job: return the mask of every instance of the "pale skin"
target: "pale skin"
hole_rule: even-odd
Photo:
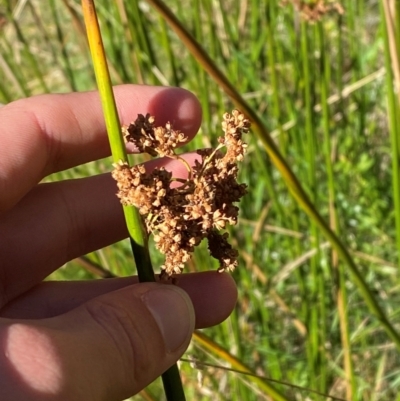
[[[115,195],[116,187],[109,174],[46,184],[38,184],[46,175],[108,156],[110,152],[98,94],[94,92],[60,95],[47,95],[21,100],[0,108],[0,387],[2,400],[65,400],[74,401],[121,400],[138,392],[180,358],[188,346],[194,329],[218,324],[228,317],[235,305],[237,294],[236,287],[230,275],[213,272],[180,275],[177,286],[156,283],[138,283],[135,277],[79,282],[43,282],[44,278],[70,260],[126,238],[127,233],[120,205]],[[201,111],[198,101],[192,94],[181,89],[125,85],[114,88],[121,124],[128,124],[139,113],[150,113],[156,116],[157,124],[165,124],[168,120],[192,138],[200,125]],[[169,159],[149,163],[147,169],[162,164],[173,170],[176,177],[184,177],[187,172],[182,163]],[[194,154],[185,156],[190,164]]]

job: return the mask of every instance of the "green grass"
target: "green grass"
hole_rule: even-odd
[[[264,0],[235,1],[191,0],[190,7],[181,7],[182,2],[170,0],[166,3],[262,119],[285,158],[320,213],[349,250],[369,288],[395,328],[399,328],[400,289],[398,275],[400,247],[399,160],[399,104],[392,83],[391,59],[383,10],[378,2],[370,0],[343,0],[345,15],[331,13],[315,24],[303,21],[293,6]],[[291,399],[326,400],[310,390],[352,400],[391,400],[400,392],[400,359],[395,345],[369,310],[346,266],[287,190],[286,184],[266,154],[259,139],[254,135],[249,138],[249,151],[240,176],[249,186],[250,192],[242,201],[239,225],[231,233],[241,252],[241,265],[233,274],[238,284],[239,300],[234,314],[220,326],[202,331],[253,372],[276,381],[268,383]],[[15,8],[15,2],[2,0],[0,10],[5,22],[0,33],[0,103],[44,92],[82,91],[95,88],[94,76],[82,29],[83,21],[79,1],[50,2],[51,7],[34,0],[22,3],[23,9]],[[233,108],[232,101],[204,70],[154,9],[146,2],[105,0],[97,4],[113,83],[127,82],[177,85],[193,91],[203,104],[204,118],[201,134],[187,148],[208,147],[220,132],[219,123],[222,113]],[[187,399],[206,400],[265,400],[266,389],[247,375],[225,371],[227,355],[206,348],[197,339],[184,357],[199,360],[199,367],[181,362]],[[123,242],[87,256],[116,275],[133,274],[129,243]],[[109,159],[55,175],[53,179],[91,175],[111,167]],[[78,279],[94,277],[73,260],[53,275],[54,279]],[[206,270],[214,266],[202,248],[197,251],[191,269]],[[148,388],[154,399],[160,399],[163,390],[159,381]],[[152,252],[154,266],[161,264],[161,256]],[[198,370],[202,362],[216,365]],[[400,25],[395,32],[399,39]]]

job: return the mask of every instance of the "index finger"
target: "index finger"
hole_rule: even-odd
[[[1,145],[0,164],[0,212],[12,207],[19,200],[36,184],[48,174],[67,169],[71,167],[108,156],[110,151],[100,100],[98,92],[43,95],[16,101],[0,108],[0,141]],[[190,138],[194,136],[200,124],[201,112],[199,103],[193,94],[183,89],[134,85],[122,85],[114,88],[115,96],[121,124],[127,124],[136,119],[138,113],[155,115],[157,125],[162,125],[169,121]]]

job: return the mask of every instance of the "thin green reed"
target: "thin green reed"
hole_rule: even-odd
[[[114,56],[113,61],[116,69],[120,72],[123,82],[134,82],[140,84],[160,84],[160,80],[153,70],[159,66],[159,62],[153,50],[153,46],[149,37],[149,30],[145,26],[151,23],[135,2],[126,2],[122,0],[118,0],[116,3],[115,15],[113,19],[113,23],[110,29],[114,42],[112,47],[119,50]],[[121,25],[124,36],[123,44],[118,44],[121,40]],[[164,47],[159,46],[159,53],[164,54]],[[110,7],[114,9],[113,5],[115,2],[110,1]],[[162,74],[167,71],[161,69]]]
[[[218,36],[221,26],[217,27],[215,20],[215,13],[217,13],[217,6],[213,7],[212,1],[206,0],[199,1],[199,2],[203,11],[200,11],[201,14],[196,17],[196,30],[198,33],[197,25],[201,24],[200,25],[200,29],[202,32],[203,40],[207,40],[207,47],[208,47],[210,56],[214,58],[220,58],[222,51],[221,46],[222,46],[220,38]],[[201,15],[203,15],[207,22],[201,21]],[[203,25],[205,31],[203,31]]]
[[[314,52],[314,48],[310,42],[310,30],[313,34],[313,27],[306,21],[300,21],[301,39],[301,54],[304,91],[305,145],[304,149],[307,162],[308,180],[308,185],[311,198],[314,203],[318,205],[318,187],[316,177],[316,160],[317,156],[316,141],[316,132],[315,128],[316,122],[312,98],[312,91],[317,78],[316,69],[310,61],[313,57]],[[309,336],[307,343],[307,353],[311,374],[311,384],[313,388],[317,388],[323,391],[320,386],[325,381],[320,381],[317,373],[323,359],[321,351],[324,345],[320,337],[322,323],[318,304],[319,295],[320,259],[320,255],[318,253],[310,259],[310,276],[308,280],[309,284],[309,290],[305,295],[305,299],[307,307],[305,315],[305,320],[307,323]],[[314,221],[311,221],[310,228],[311,237],[314,238],[310,242],[313,248],[319,248],[319,232],[317,226]]]
[[[331,229],[337,232],[335,223],[336,219],[336,211],[334,205],[335,196],[333,167],[331,157],[331,142],[332,138],[330,126],[330,113],[328,103],[328,99],[331,79],[330,70],[331,60],[328,53],[324,51],[327,46],[327,42],[325,35],[323,23],[319,22],[316,26],[319,41],[320,55],[320,85],[322,113],[323,151],[325,158],[325,162],[328,190],[328,197],[330,220]],[[321,334],[320,342],[325,351],[321,353],[320,385],[319,389],[322,393],[327,391],[327,362],[325,347],[327,340],[326,331],[327,333],[327,315],[325,302],[319,302],[320,314],[320,323],[323,327]],[[325,281],[324,279],[327,275],[321,269],[318,279],[318,283],[320,299],[325,299]],[[334,255],[337,252],[333,251]]]
[[[257,179],[264,181],[267,190],[267,194],[268,198],[272,201],[274,208],[277,213],[277,221],[281,223],[283,222],[287,212],[279,200],[279,195],[277,189],[277,185],[274,181],[272,174],[272,167],[270,161],[265,159],[265,155],[262,151],[258,145],[257,141],[255,139],[253,149],[254,157],[250,154],[253,171],[259,172],[259,178]]]
[[[316,142],[314,126],[315,126],[314,115],[311,93],[312,83],[315,80],[311,76],[314,69],[310,66],[309,36],[308,31],[309,24],[305,21],[301,21],[301,53],[304,93],[304,110],[305,120],[306,142],[306,152],[308,168],[308,183],[310,190],[310,194],[313,200],[316,201],[316,195],[317,191],[316,184]]]
[[[120,38],[122,28],[120,24],[118,24],[118,20],[115,15],[116,2],[108,0],[104,0],[104,1],[97,5],[98,13],[100,18],[102,22],[101,27],[102,32],[104,45],[107,50],[107,56],[115,65],[115,61],[118,60],[118,53],[120,46],[115,46],[115,37]],[[121,75],[123,75],[124,63],[119,66],[120,70],[117,72]]]
[[[2,82],[0,84],[0,103],[6,103],[10,102],[12,98],[11,94],[7,89],[7,84]]]
[[[290,151],[290,155],[298,155],[296,163],[300,167],[299,171],[303,184],[308,187],[312,196],[314,189],[307,166],[309,158],[307,155],[309,148],[307,141],[307,134],[303,133],[307,126],[303,123],[304,115],[313,114],[311,102],[311,95],[309,95],[307,103],[304,99],[305,94],[303,94],[302,108],[297,106],[295,97],[286,95],[285,97],[287,110],[290,110],[290,120],[295,121],[295,126],[288,132]],[[286,44],[286,48],[290,55],[290,74],[293,78],[295,83],[299,83],[299,88],[293,89],[301,95],[301,90],[311,92],[309,76],[312,69],[309,68],[309,52],[307,48],[304,49],[302,45],[303,35],[303,27],[295,23],[298,16],[292,8],[290,13],[285,14],[286,18],[285,23],[285,37],[290,36],[289,44]],[[294,279],[297,285],[301,301],[299,310],[296,314],[296,318],[305,323],[309,322],[309,316],[312,305],[310,298],[309,283],[309,265],[302,265],[298,267],[294,273]],[[297,237],[293,238],[286,237],[285,245],[291,252],[291,257],[293,260],[297,258],[308,250],[309,244]],[[289,217],[293,230],[300,232],[304,230],[301,220],[302,213],[297,203],[292,201],[292,209]],[[313,377],[314,373],[312,361],[313,348],[313,344],[304,337],[305,349],[305,360],[308,365],[311,379],[307,381],[307,385],[314,381]],[[287,61],[283,57],[280,61],[281,65],[286,65]],[[315,238],[316,227],[314,227],[314,234],[310,234]],[[313,230],[313,223],[310,223],[311,230]],[[312,387],[316,388],[315,383]]]
[[[59,2],[54,4],[61,7],[59,9],[60,14],[67,16],[67,14],[69,19],[65,18],[68,23],[63,24],[63,19],[60,19],[64,33],[64,37],[68,37],[69,41],[74,44],[76,47],[73,52],[71,48],[68,52],[68,54],[71,58],[74,57],[79,61],[80,68],[73,64],[72,73],[73,71],[74,78],[80,90],[87,90],[92,88],[95,81],[95,75],[91,65],[90,55],[87,49],[86,30],[81,15],[77,10],[75,4],[72,3],[72,0],[62,0],[62,6]]]
[[[104,45],[107,50],[108,58],[112,67],[111,74],[115,83],[129,82],[129,71],[131,68],[129,64],[124,60],[128,60],[128,52],[125,37],[121,44],[121,39],[125,33],[118,7],[118,3],[112,0],[105,0],[98,6],[99,12],[102,22],[101,28],[104,33]]]
[[[274,2],[269,2],[266,8],[264,16],[261,25],[266,33],[265,49],[268,75],[267,77],[270,88],[271,96],[267,98],[267,102],[271,111],[272,118],[278,137],[279,148],[284,155],[287,155],[288,147],[287,133],[282,128],[282,124],[284,112],[282,108],[281,92],[282,84],[278,70],[283,65],[282,54],[278,54],[278,49],[282,46],[279,35],[277,35],[278,27],[276,16],[278,11]],[[270,369],[271,375],[274,379],[281,380],[285,377],[283,370],[281,366],[282,363],[276,350],[276,344],[269,340],[268,332],[272,327],[274,320],[274,315],[260,305],[260,310],[263,310],[263,337],[262,335],[263,346],[272,351]],[[278,212],[281,222],[287,220],[291,221],[295,220],[294,225],[298,220],[298,214],[285,212],[290,208],[295,207],[290,199],[290,207],[286,207],[284,212],[275,187],[272,193],[269,192],[274,207]],[[287,250],[292,248],[288,239],[285,240]],[[265,160],[260,162],[259,166],[266,163]],[[295,259],[296,255],[292,250],[291,253]]]
[[[2,85],[2,82],[0,82],[0,103],[6,103],[11,102],[12,96],[11,97],[11,92],[8,91],[7,86],[8,85]]]
[[[3,78],[0,82],[0,89],[1,101],[6,103],[11,101],[13,97],[12,94],[13,90],[18,89],[22,94],[23,89],[19,87],[18,81],[16,78],[12,79],[9,79],[8,76],[14,74],[10,66],[8,59],[11,59],[10,54],[6,54],[3,50],[4,46],[4,39],[5,35],[0,35],[0,70],[2,73]],[[13,88],[14,85],[17,88]]]
[[[0,57],[2,60],[2,67],[4,74],[7,78],[8,83],[13,89],[18,91],[20,96],[27,97],[31,94],[31,92],[27,84],[27,80],[24,78],[22,70],[18,64],[16,63],[13,51],[13,47],[6,35],[4,34],[1,38]]]
[[[383,36],[384,38],[384,47],[386,74],[386,86],[388,106],[388,118],[391,144],[392,166],[392,177],[394,208],[394,213],[396,229],[396,239],[398,254],[398,260],[400,263],[400,114],[400,106],[395,93],[395,86],[394,81],[395,77],[392,70],[393,61],[392,60],[393,55],[390,50],[390,40],[394,40],[399,39],[400,35],[394,35],[394,38],[390,38],[388,34],[388,23],[381,1],[380,4]],[[397,21],[396,27],[398,32],[400,25],[397,18],[393,18],[393,22]],[[399,43],[394,43],[397,50],[400,46]]]
[[[31,1],[27,1],[25,10],[29,10],[29,13],[31,16],[38,34],[39,34],[41,40],[46,46],[46,47],[50,52],[52,60],[52,63],[57,63],[58,60],[56,47],[52,41],[47,31],[48,27],[46,28],[43,21],[45,17],[36,10],[36,6]],[[27,11],[26,12],[28,15]]]
[[[338,310],[342,350],[343,350],[343,365],[345,374],[346,396],[348,400],[356,400],[357,394],[357,385],[352,358],[351,336],[349,324],[348,298],[347,295],[345,270],[342,262],[338,260],[336,253],[332,251],[331,256],[336,294],[336,302]],[[346,44],[343,38],[343,29],[346,27],[344,22],[346,17],[339,15],[337,18],[337,39],[336,46],[337,50],[335,66],[336,70],[335,78],[336,90],[340,97],[338,108],[342,118],[339,123],[334,125],[334,138],[339,141],[341,137],[347,134],[346,120],[344,118],[346,105],[342,96],[344,71],[343,70],[343,50]],[[336,207],[336,194],[335,181],[333,175],[332,156],[332,152],[330,148],[325,148],[325,156],[328,175],[332,177],[329,181],[330,195],[330,212],[332,213],[331,220],[333,223],[333,228],[338,235],[340,235],[340,224]]]
[[[232,19],[231,15],[238,15],[238,9],[240,6],[239,2],[233,5],[228,5],[226,1],[218,0],[218,8],[222,19],[224,32],[229,40],[225,45],[226,47],[228,42],[230,50],[238,50],[240,45],[238,26],[237,24],[232,23]],[[210,21],[213,20],[212,15],[212,8],[210,3],[207,11]],[[239,64],[239,60],[233,56],[230,62],[236,62],[236,68]],[[214,43],[220,43],[217,39]]]
[[[267,104],[273,103],[272,104],[276,124],[280,119],[279,90],[276,76],[274,56],[273,54],[274,50],[274,43],[270,39],[272,29],[271,28],[271,22],[266,16],[269,12],[269,4],[265,13],[251,14],[251,18],[255,21],[251,23],[251,27],[255,30],[252,34],[255,45],[260,41],[260,35],[256,36],[257,29],[259,33],[260,33],[260,27],[264,25],[264,30],[268,36],[265,38],[264,49],[262,56],[263,60],[266,59],[266,64],[263,69],[273,70],[275,74],[269,83],[267,84],[271,86],[272,96],[273,98],[271,103],[268,95],[262,94]],[[286,213],[282,207],[281,203],[278,198],[277,186],[273,179],[271,172],[270,163],[262,154],[257,143],[259,141],[254,140],[257,166],[254,166],[256,172],[258,170],[263,170],[263,175],[266,179],[267,193],[272,202],[274,207],[277,211],[281,223],[283,221],[283,217]],[[257,87],[257,82],[252,86]]]
[[[283,155],[286,156],[287,146],[287,141],[285,140],[286,134],[282,129],[280,98],[280,83],[278,79],[276,55],[275,53],[277,47],[275,39],[275,32],[276,27],[274,23],[274,6],[270,1],[267,10],[267,18],[265,28],[268,35],[267,40],[267,51],[269,70],[269,77],[271,81],[272,99],[272,113],[271,113],[275,120],[279,134],[278,140],[280,149]]]
[[[118,9],[119,19],[123,28],[124,34],[124,41],[127,48],[128,53],[126,62],[127,66],[128,74],[130,82],[135,82],[139,84],[144,84],[144,79],[143,74],[144,67],[139,56],[139,49],[136,49],[136,43],[133,39],[137,37],[135,26],[128,18],[128,13],[126,7],[126,2],[123,0],[117,0],[117,5]]]
[[[400,16],[400,2],[396,0],[395,5],[394,14],[395,16],[394,21],[397,21],[397,23],[395,23],[395,37],[397,52],[398,55],[400,55],[400,24],[398,21],[398,20]]]
[[[20,25],[16,21],[13,14],[10,3],[7,3],[7,16],[13,27],[16,33],[17,37],[23,48],[23,54],[26,58],[27,63],[30,65],[31,69],[39,83],[41,88],[40,90],[45,93],[49,91],[44,79],[44,74],[40,69],[38,61],[30,49],[29,44],[22,32]]]
[[[115,53],[115,58],[114,65],[118,70],[121,76],[122,82],[136,82],[134,75],[135,66],[132,48],[132,43],[133,41],[128,28],[127,25],[131,25],[127,21],[126,14],[124,11],[124,6],[122,1],[113,1],[113,22],[111,31],[113,36],[112,45],[116,50]],[[121,39],[123,43],[120,43]]]
[[[216,20],[209,25],[213,32],[216,32],[218,27],[220,40],[216,40],[216,36],[211,39],[217,44],[221,59],[224,60],[225,68],[228,76],[237,82],[240,87],[246,86],[247,78],[245,75],[240,75],[241,68],[240,45],[237,38],[237,25],[231,23],[232,17],[228,14],[232,13],[232,15],[236,14],[235,9],[239,5],[227,5],[225,1],[218,0],[218,1],[213,8],[211,3],[206,10],[210,20],[211,21]],[[211,18],[214,10],[217,15],[217,18]],[[214,44],[213,47],[217,47]]]
[[[152,67],[159,65],[157,60],[156,51],[154,50],[152,42],[149,37],[149,30],[147,24],[150,24],[146,17],[140,9],[137,1],[128,2],[129,6],[127,7],[129,23],[134,25],[136,33],[134,40],[138,42],[138,47],[142,50],[140,56],[144,65],[148,70],[148,71],[152,71]],[[148,84],[154,84],[159,83],[156,77],[152,74],[148,76],[149,82],[145,82]]]
[[[53,55],[55,62],[59,59],[58,50],[59,49],[61,50],[62,66],[63,66],[62,71],[66,78],[66,82],[72,91],[77,91],[78,87],[73,69],[71,65],[71,59],[68,54],[66,45],[67,41],[64,34],[61,22],[59,16],[59,12],[56,6],[55,0],[50,0],[50,9],[56,30],[56,34],[58,41],[57,45],[53,45],[53,41],[48,38],[47,37],[46,41]],[[45,32],[44,26],[42,30],[45,37],[47,36]]]
[[[167,54],[167,58],[169,63],[170,70],[170,74],[172,78],[170,85],[175,86],[180,86],[180,79],[178,75],[177,64],[176,58],[173,52],[171,45],[171,41],[168,29],[166,24],[163,18],[160,16],[158,18],[161,30],[160,36],[163,47]]]
[[[205,129],[207,133],[212,133],[212,127],[211,102],[210,95],[211,91],[209,79],[204,71],[198,64],[194,58],[190,56],[190,61],[191,69],[194,73],[192,77],[187,77],[193,84],[196,89],[196,93],[202,105],[203,119]],[[193,32],[197,40],[198,40],[204,43],[205,35],[203,31],[202,14],[202,7],[203,3],[199,0],[195,0],[192,8],[191,19],[193,27]],[[205,142],[201,142],[199,147],[203,147]],[[196,140],[196,146],[198,143]]]
[[[258,306],[257,308],[261,316],[261,320],[263,323],[262,328],[262,332],[261,336],[262,346],[266,349],[270,350],[270,354],[268,358],[269,361],[268,366],[268,370],[271,377],[276,380],[284,380],[285,374],[283,365],[283,361],[281,360],[279,352],[277,352],[277,346],[276,342],[270,335],[274,328],[274,313],[267,308],[263,307],[263,302],[260,302],[259,296],[257,300],[256,294],[251,294],[252,299],[253,297],[252,303]]]

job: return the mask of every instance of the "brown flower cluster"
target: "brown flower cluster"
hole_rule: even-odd
[[[227,224],[236,225],[238,216],[238,207],[234,205],[246,192],[246,185],[237,183],[238,166],[237,161],[243,160],[247,145],[242,141],[242,134],[249,131],[250,123],[240,111],[234,110],[232,114],[224,113],[222,127],[224,134],[219,140],[219,144],[216,149],[197,150],[199,158],[192,167],[175,152],[175,148],[187,138],[182,133],[173,129],[170,123],[163,127],[154,127],[154,117],[139,115],[136,120],[123,130],[126,141],[133,142],[140,150],[150,154],[170,157],[182,161],[188,170],[188,176],[186,180],[175,179],[172,174],[163,168],[157,168],[150,172],[146,172],[145,167],[141,165],[130,167],[125,163],[116,164],[112,174],[118,185],[118,196],[123,204],[136,206],[145,220],[148,233],[153,233],[156,246],[165,256],[165,262],[162,267],[163,273],[169,276],[182,271],[185,262],[189,260],[195,248],[206,237],[208,241],[208,248],[211,255],[219,261],[220,265],[219,271],[232,270],[237,266],[238,253],[228,242],[228,233],[221,234],[217,231],[226,228]],[[177,188],[170,185],[173,181],[181,182]],[[226,153],[221,152],[221,148],[226,148]]]
[[[147,153],[154,157],[158,155],[162,157],[165,156],[174,156],[174,150],[180,142],[185,142],[187,138],[179,130],[173,130],[171,124],[167,123],[165,127],[154,127],[155,118],[147,114],[146,116],[139,114],[135,122],[131,123],[128,127],[122,127],[122,132],[124,137],[127,142],[132,142],[137,146],[139,151]]]
[[[340,15],[344,14],[344,9],[340,1],[324,0],[305,1],[303,0],[283,0],[281,4],[286,5],[292,3],[300,13],[303,18],[307,21],[313,22],[321,20],[326,14],[331,13],[336,13]]]

